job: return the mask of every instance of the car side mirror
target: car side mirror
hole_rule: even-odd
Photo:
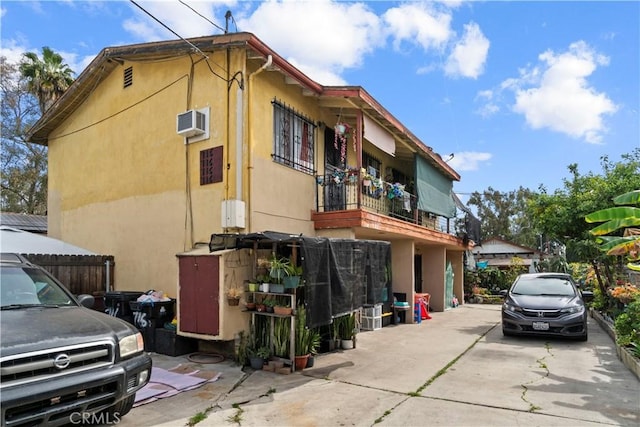
[[[503,297],[506,297],[507,293],[508,295],[508,290],[504,289],[503,289],[499,291],[499,295]]]
[[[594,295],[592,291],[580,291],[582,295],[583,300],[586,302],[590,302],[594,299]]]
[[[93,296],[86,294],[82,294],[77,297],[78,301],[82,306],[90,309],[94,307],[95,302],[95,298]]]

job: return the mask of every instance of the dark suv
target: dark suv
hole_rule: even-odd
[[[123,320],[89,309],[93,304],[93,297],[84,294],[76,298],[45,270],[18,255],[2,253],[0,257],[0,319],[1,329],[0,354],[1,374],[0,389],[1,423],[5,426],[115,424],[133,407],[136,392],[148,382],[151,372],[151,357],[143,351],[143,338],[136,328]]]

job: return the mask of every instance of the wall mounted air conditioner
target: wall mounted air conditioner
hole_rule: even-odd
[[[206,116],[203,112],[196,110],[190,110],[188,111],[177,115],[177,133],[182,136],[187,137],[191,137],[201,135],[206,132]]]

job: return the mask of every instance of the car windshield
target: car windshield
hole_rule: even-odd
[[[3,267],[0,278],[0,305],[3,309],[7,309],[38,306],[53,307],[76,305],[75,301],[61,287],[42,271],[36,268]]]
[[[550,276],[546,277],[542,276],[531,276],[533,277],[521,276],[510,291],[514,294],[521,295],[540,296],[575,296],[575,291],[570,280],[568,279],[556,276]]]

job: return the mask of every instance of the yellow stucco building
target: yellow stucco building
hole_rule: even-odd
[[[179,271],[178,254],[206,254],[212,233],[248,233],[271,230],[298,235],[391,241],[394,290],[412,297],[414,292],[430,292],[432,310],[446,310],[452,293],[461,300],[465,244],[453,231],[454,208],[450,185],[460,177],[438,154],[432,151],[359,86],[326,87],[311,80],[249,32],[206,37],[105,48],[80,75],[67,92],[40,119],[28,137],[33,142],[48,145],[49,167],[48,234],[96,252],[115,255],[115,285],[118,290],[162,290],[174,297],[178,296]],[[226,315],[227,327],[221,325],[217,338],[230,339],[244,320],[238,312]],[[221,287],[231,279],[219,272]],[[447,286],[447,267],[452,278]],[[229,309],[219,302],[221,312]],[[345,139],[335,133],[344,130]]]

